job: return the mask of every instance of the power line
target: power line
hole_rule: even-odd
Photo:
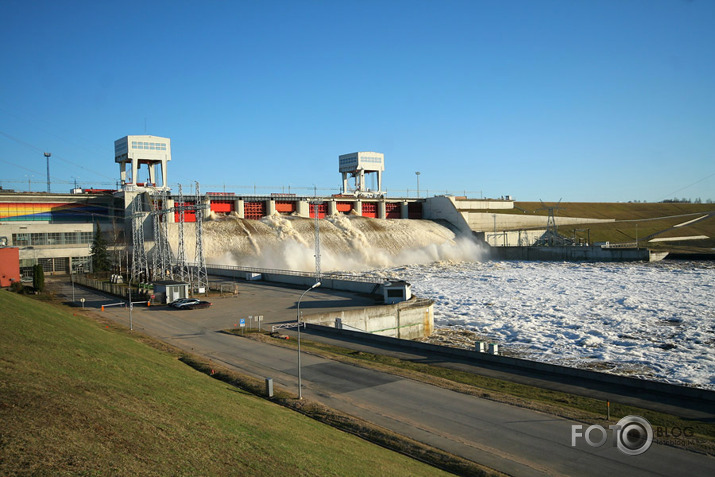
[[[2,135],[14,141],[31,149],[44,154],[45,150],[33,144],[27,142],[23,140],[9,134],[3,131],[0,131],[0,135]],[[90,169],[83,165],[78,164],[71,161],[67,159],[60,155],[54,154],[55,159],[58,159],[66,163],[74,166],[82,170],[87,170],[85,171],[91,172],[99,176],[111,179],[112,177],[96,171]]]
[[[715,176],[715,173],[713,173],[692,183],[677,190],[670,193],[660,201],[665,200],[671,198],[675,194],[681,191],[693,186],[710,178],[711,177]]]

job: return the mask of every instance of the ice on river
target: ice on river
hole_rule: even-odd
[[[487,262],[441,263],[392,268],[383,272],[408,280],[417,296],[435,299],[435,326],[466,328],[500,344],[506,352],[534,360],[599,370],[715,389],[715,265],[709,262],[603,263],[577,263],[486,261]]]

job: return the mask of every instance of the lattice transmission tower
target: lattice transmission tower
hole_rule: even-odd
[[[154,247],[151,252],[152,264],[152,276],[154,280],[159,279],[163,276],[161,268],[161,242],[160,237],[161,233],[160,222],[160,214],[159,201],[158,197],[155,195],[151,197],[151,211],[150,215],[152,218],[153,229]]]
[[[168,214],[174,212],[167,207],[168,201],[168,190],[164,189],[158,194],[153,196],[153,205],[152,209],[154,241],[155,245],[153,250],[152,259],[153,270],[152,271],[154,279],[173,279],[173,271],[171,264],[173,258],[168,238]]]
[[[191,282],[190,270],[187,264],[186,259],[184,236],[185,213],[186,207],[184,201],[182,186],[183,185],[179,184],[179,205],[175,207],[179,214],[178,243],[178,250],[177,252],[178,256],[176,262],[176,272],[179,279],[183,282]]]
[[[196,289],[199,290],[203,289],[208,290],[208,278],[205,258],[203,248],[203,213],[204,209],[203,200],[200,193],[200,187],[199,182],[196,182],[196,249],[195,253],[196,271]]]
[[[148,276],[148,266],[146,253],[144,245],[144,233],[143,224],[145,216],[143,209],[142,196],[139,194],[133,198],[131,205],[132,229],[132,268],[131,277],[132,281],[139,281],[146,280]]]
[[[169,279],[173,280],[174,278],[172,263],[174,258],[171,248],[168,235],[169,231],[168,222],[169,224],[169,214],[173,213],[173,211],[169,209],[168,205],[169,201],[169,192],[167,189],[163,189],[162,194],[162,208],[163,212],[162,216],[161,227],[162,252],[161,259],[162,268],[168,275]]]

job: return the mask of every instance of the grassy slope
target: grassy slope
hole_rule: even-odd
[[[438,470],[348,435],[220,382],[195,372],[172,356],[150,347],[123,333],[50,305],[4,291],[0,291],[0,432],[0,475],[22,473],[42,474],[185,475],[258,475],[291,473],[297,475],[436,475]]]
[[[711,238],[708,240],[690,241],[677,243],[643,242],[642,246],[657,249],[665,249],[673,251],[712,252],[715,242],[715,215],[693,224],[668,230],[672,226],[694,219],[715,211],[715,204],[646,203],[560,203],[554,214],[558,217],[580,217],[606,219],[616,219],[615,223],[572,225],[559,227],[559,232],[572,238],[574,229],[590,229],[591,242],[626,242],[635,241],[636,236],[641,240],[655,233],[657,237],[671,237],[704,235]],[[540,215],[546,217],[548,213],[540,202],[515,202],[516,209],[506,212],[512,214]],[[585,238],[587,233],[577,230],[577,236]],[[556,203],[548,202],[545,206],[556,206]],[[680,218],[675,216],[691,214]]]

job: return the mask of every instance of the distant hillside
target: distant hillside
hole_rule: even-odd
[[[615,219],[615,222],[606,223],[560,226],[559,233],[571,237],[575,236],[585,238],[590,235],[591,242],[633,242],[637,239],[640,246],[674,252],[699,253],[715,253],[715,204],[659,203],[598,203],[564,202],[558,204],[553,202],[516,202],[514,209],[504,213],[544,216],[544,227],[548,213],[545,207],[558,207],[555,211],[555,217],[577,217],[603,219]],[[686,240],[685,238],[700,236],[708,237],[695,240]],[[682,240],[666,241],[661,239],[678,239]]]

